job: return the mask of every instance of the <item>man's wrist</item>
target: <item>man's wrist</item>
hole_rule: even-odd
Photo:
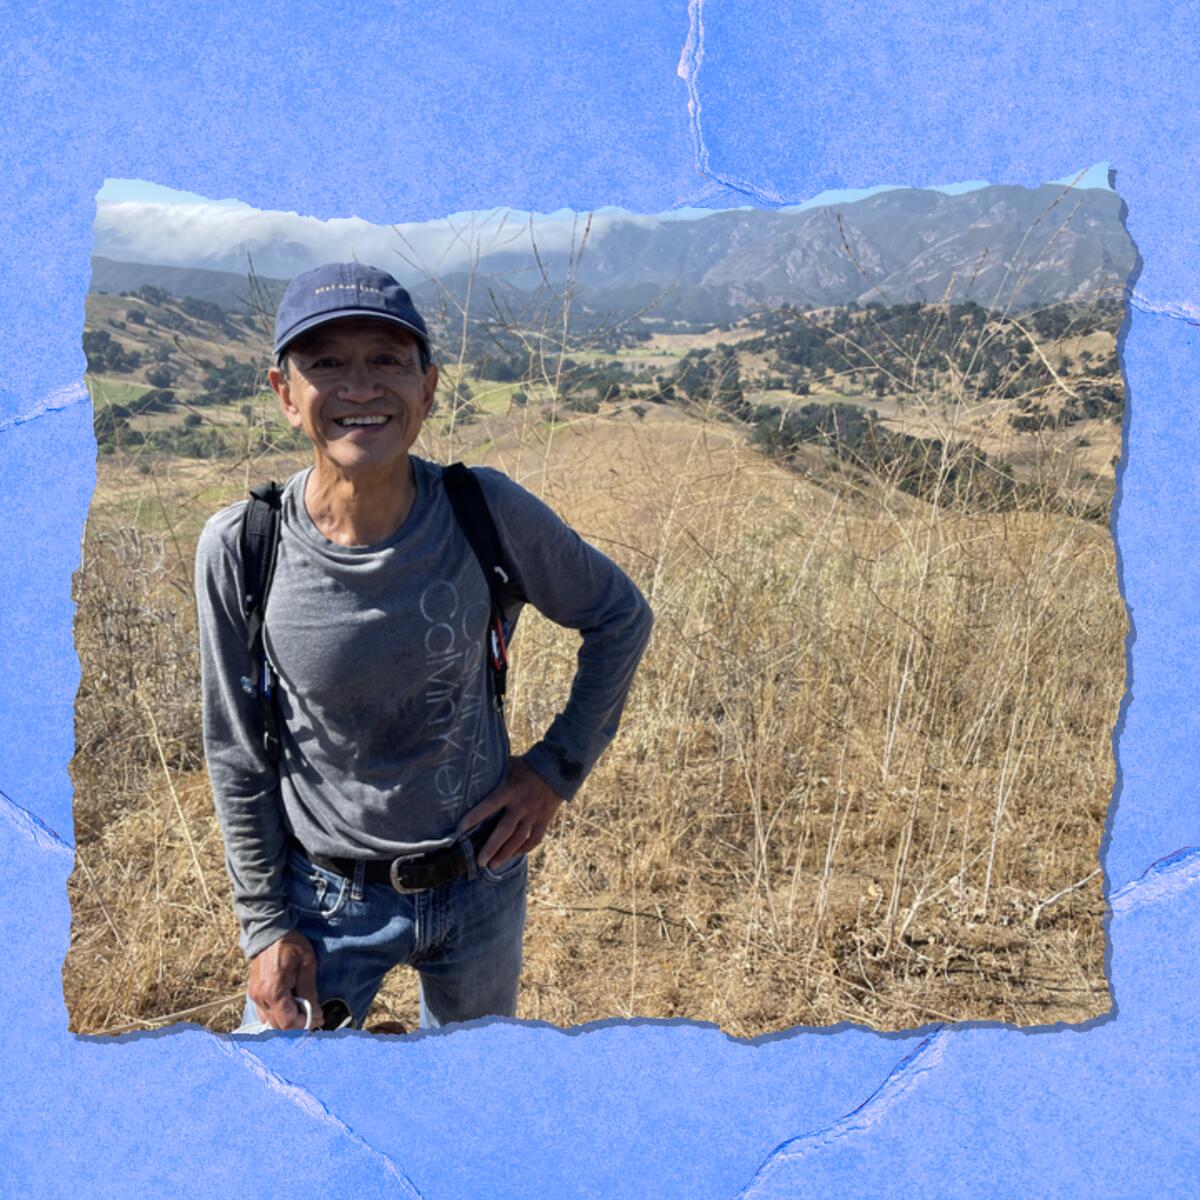
[[[265,950],[295,929],[297,922],[296,916],[290,909],[281,915],[278,921],[271,921],[264,925],[256,922],[253,932],[242,931],[241,946],[246,960],[251,961]]]
[[[519,757],[560,800],[569,801],[581,785],[584,774],[582,764],[573,762],[560,752],[551,749],[542,741]]]

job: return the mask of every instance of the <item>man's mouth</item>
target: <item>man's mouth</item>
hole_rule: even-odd
[[[334,419],[334,423],[344,428],[379,426],[387,423],[391,418],[386,415],[357,415],[337,418]]]

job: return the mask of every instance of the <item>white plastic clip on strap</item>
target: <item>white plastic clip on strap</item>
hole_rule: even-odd
[[[304,1008],[306,1017],[305,1032],[313,1032],[312,1017],[312,1006],[304,997],[295,996],[296,1002]],[[347,1006],[346,1014],[336,1026],[332,1027],[334,1031],[343,1029],[352,1025],[353,1017]],[[320,1028],[326,1030],[331,1030],[327,1023]],[[329,1012],[333,1010],[325,1010]]]

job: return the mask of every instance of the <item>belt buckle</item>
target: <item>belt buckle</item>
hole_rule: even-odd
[[[410,887],[403,885],[400,881],[398,873],[398,867],[420,858],[423,855],[410,855],[394,858],[389,866],[389,880],[393,888],[397,893],[406,895],[413,894],[428,890],[428,886]]]

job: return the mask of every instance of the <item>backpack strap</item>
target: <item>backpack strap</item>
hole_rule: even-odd
[[[247,650],[257,679],[242,678],[243,689],[258,697],[264,727],[263,746],[272,762],[278,762],[280,751],[278,715],[275,704],[277,677],[266,656],[263,641],[263,626],[266,604],[274,574],[281,522],[282,486],[273,481],[252,488],[242,520],[240,543],[245,592],[242,598],[243,612],[247,621]]]
[[[501,587],[510,580],[504,568],[499,536],[478,479],[464,463],[457,462],[443,468],[443,483],[456,518],[474,553],[485,576],[491,599],[491,611],[487,639],[487,655],[492,679],[495,708],[502,712],[505,696],[508,658],[501,600]]]

